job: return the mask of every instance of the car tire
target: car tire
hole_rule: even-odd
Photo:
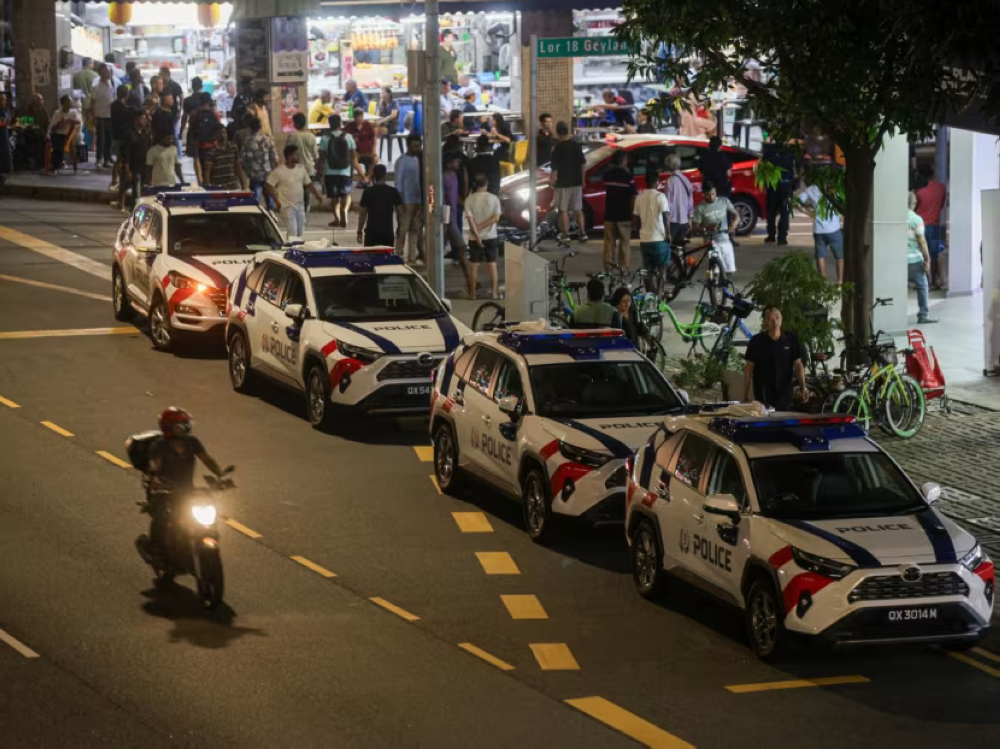
[[[246,336],[242,331],[238,330],[230,336],[228,351],[228,368],[230,380],[233,390],[239,393],[246,394],[252,392],[255,382],[255,375],[250,366],[251,354]]]
[[[663,589],[665,573],[663,566],[663,557],[654,525],[649,520],[641,520],[632,535],[631,543],[633,578],[637,591],[642,598],[653,599],[659,596]]]
[[[746,236],[752,233],[756,226],[760,215],[760,209],[753,199],[744,195],[737,195],[732,198],[731,201],[739,216],[740,222],[735,233],[739,236]]]
[[[521,497],[522,513],[526,532],[531,540],[537,543],[542,543],[550,537],[552,532],[553,518],[550,492],[548,483],[541,468],[533,464],[526,472],[521,484]]]
[[[124,281],[123,275],[118,265],[115,265],[112,271],[112,279],[113,293],[112,297],[114,314],[116,320],[126,322],[131,320],[132,316],[130,303]]]
[[[307,416],[313,428],[324,432],[330,427],[332,420],[332,406],[330,402],[330,392],[329,377],[324,367],[319,364],[313,364],[310,368],[306,378],[306,404]]]
[[[449,424],[442,422],[434,432],[433,450],[434,470],[438,485],[442,492],[450,496],[458,496],[464,485],[464,477],[459,466],[459,450],[453,429]]]
[[[758,658],[765,661],[774,659],[782,654],[786,647],[787,633],[784,626],[784,616],[782,599],[775,589],[774,583],[762,574],[755,577],[751,583],[746,598],[745,620],[748,640],[751,648]]]
[[[168,309],[162,296],[157,293],[150,308],[149,317],[150,336],[154,347],[162,351],[169,351],[174,344]]]

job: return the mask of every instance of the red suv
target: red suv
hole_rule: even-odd
[[[588,231],[603,229],[605,204],[604,172],[610,165],[612,154],[619,149],[629,153],[629,166],[634,176],[638,191],[646,188],[646,173],[661,171],[668,154],[675,153],[680,157],[682,170],[693,184],[695,205],[701,201],[701,175],[697,168],[699,155],[709,147],[707,139],[667,135],[636,135],[610,136],[607,140],[582,143],[586,159],[584,193],[584,212]],[[737,233],[741,235],[751,234],[759,218],[765,217],[765,195],[754,183],[753,169],[760,156],[750,151],[724,146],[721,150],[732,159],[732,201],[740,217]],[[528,175],[526,171],[504,179],[501,184],[500,195],[503,217],[515,226],[527,228],[529,223],[528,202]],[[545,164],[538,173],[538,203],[539,219],[554,218],[549,166]]]

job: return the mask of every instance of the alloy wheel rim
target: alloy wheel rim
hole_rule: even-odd
[[[752,220],[752,211],[748,206],[742,203],[737,203],[735,207],[739,216],[739,220],[738,230],[742,232],[748,228]]]
[[[760,650],[765,653],[771,651],[776,635],[777,619],[773,601],[767,594],[761,593],[755,597],[752,622],[754,637]]]
[[[114,297],[114,303],[116,312],[121,313],[124,311],[124,305],[123,294],[124,296],[122,278],[120,274],[116,274],[116,280],[113,291]]]
[[[164,313],[162,305],[157,305],[153,311],[150,323],[154,339],[162,346],[169,345],[170,337],[166,329],[166,325]]]
[[[446,429],[442,429],[438,437],[438,445],[437,466],[438,476],[441,483],[446,486],[450,484],[453,472],[453,457],[451,451],[451,439]]]
[[[318,376],[314,375],[310,378],[310,386],[309,390],[310,396],[310,413],[313,423],[317,424],[323,419],[325,405],[322,385],[319,380]]]
[[[655,557],[652,541],[648,531],[642,530],[636,545],[636,566],[639,582],[643,591],[648,591],[652,586],[655,573],[653,561]]]
[[[233,341],[231,361],[231,375],[234,383],[238,386],[242,386],[245,376],[246,370],[246,366],[243,343],[241,337],[237,336]]]
[[[543,502],[539,488],[535,479],[530,479],[528,486],[527,499],[528,519],[529,527],[536,533],[540,532],[544,524],[544,511]]]

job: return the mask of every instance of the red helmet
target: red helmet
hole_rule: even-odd
[[[159,418],[159,426],[165,437],[169,438],[186,435],[191,433],[193,424],[192,417],[186,410],[176,407],[171,407],[162,412]]]

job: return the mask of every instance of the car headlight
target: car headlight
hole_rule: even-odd
[[[176,288],[181,289],[187,289],[192,290],[198,293],[203,293],[209,289],[209,286],[181,274],[175,271],[171,271],[168,275],[170,283]]]
[[[792,551],[795,561],[802,569],[834,579],[841,579],[855,570],[854,566],[814,555],[796,548],[792,546]]]
[[[382,356],[382,352],[348,344],[338,340],[337,345],[338,350],[346,357],[358,360],[367,365],[372,363]]]
[[[960,560],[961,564],[971,571],[975,571],[983,562],[986,558],[986,555],[982,548],[978,543]]]
[[[594,468],[598,468],[604,465],[613,458],[608,455],[570,445],[560,439],[559,444],[559,448],[562,455],[569,460]]]
[[[192,513],[196,521],[200,524],[207,527],[214,525],[217,515],[215,506],[211,505],[192,506]]]

